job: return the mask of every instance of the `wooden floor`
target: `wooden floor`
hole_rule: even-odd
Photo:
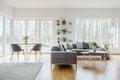
[[[36,61],[35,60],[34,55],[26,57],[25,61],[23,55],[20,55],[20,59],[19,62],[16,58],[18,57],[14,55],[13,59],[12,60],[11,62],[10,60],[10,56],[5,56],[7,57],[0,58],[0,63],[6,63],[10,62],[13,63],[20,62],[18,63],[25,62],[40,62],[44,63],[44,64],[37,77],[36,76],[36,80],[120,80],[120,56],[113,56],[113,54],[111,60],[110,60],[106,62],[107,61],[102,61],[96,60],[98,61],[93,61],[85,60],[87,61],[82,61],[78,59],[77,64],[77,70],[76,70],[74,65],[72,66],[64,66],[66,65],[61,66],[53,65],[52,69],[51,70],[50,58],[50,54],[43,54],[43,56],[38,55]]]

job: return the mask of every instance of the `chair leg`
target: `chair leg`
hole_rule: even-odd
[[[35,50],[35,59],[36,61],[37,54]]]
[[[42,55],[41,50],[40,52],[41,57]]]
[[[13,52],[11,56],[10,60],[12,60],[14,52]]]
[[[23,50],[24,60],[25,58],[25,54]]]
[[[18,62],[19,60],[19,53],[18,51],[17,56]]]

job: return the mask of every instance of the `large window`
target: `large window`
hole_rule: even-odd
[[[0,56],[7,55],[5,54],[10,54],[10,39],[11,41],[10,36],[11,38],[10,33],[10,19],[2,16],[0,16]]]
[[[3,55],[3,18],[4,17],[0,16],[0,55]]]
[[[41,41],[44,45],[44,51],[46,49],[50,49],[51,42],[52,34],[52,21],[48,20],[42,20],[41,23],[41,38],[40,36]]]
[[[34,20],[28,20],[27,23],[27,35],[29,36],[29,40],[30,42],[34,42],[35,41],[35,37],[37,36],[35,36],[36,30],[35,32],[36,25],[36,21]]]
[[[11,37],[10,32],[10,19],[6,18],[5,19],[5,31],[4,44],[4,48],[5,46],[4,50],[5,52],[3,53],[8,54],[10,53],[10,40],[11,42],[10,37]]]
[[[113,20],[111,19],[77,19],[76,22],[76,41],[96,41],[102,44],[103,42],[107,42],[111,44],[111,47],[118,47],[118,19],[116,19],[113,23]]]
[[[23,42],[23,36],[25,36],[25,21],[23,20],[15,20],[14,23],[14,34],[13,32],[14,37],[14,41],[17,42]]]

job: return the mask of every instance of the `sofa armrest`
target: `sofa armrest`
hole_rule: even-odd
[[[60,64],[58,63],[62,63],[65,64],[63,63],[68,64],[66,63],[71,64],[76,64],[77,62],[77,53],[76,52],[72,52],[60,51],[52,51],[51,54],[51,63],[54,63],[52,64],[56,63]]]
[[[51,51],[60,51],[60,48],[57,46],[53,46],[55,47],[52,47]]]

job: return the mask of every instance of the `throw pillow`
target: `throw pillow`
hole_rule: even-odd
[[[76,42],[77,48],[78,49],[83,49],[83,43],[81,42]]]
[[[92,42],[89,42],[88,45],[89,45],[89,49],[92,49],[93,47]]]
[[[64,51],[64,49],[61,43],[59,43],[59,45],[60,51]]]
[[[89,47],[88,43],[83,41],[83,48],[85,49],[89,49]]]
[[[65,52],[67,50],[63,44],[62,45],[62,46]]]
[[[73,48],[73,49],[77,49],[77,44],[75,43],[72,44]]]
[[[67,43],[66,46],[67,44],[67,49],[71,50],[72,48],[73,50],[73,46],[72,43]]]

